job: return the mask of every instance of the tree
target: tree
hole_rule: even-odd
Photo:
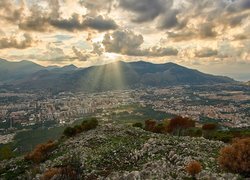
[[[192,127],[194,128],[189,128],[185,134],[192,137],[201,137],[202,135],[202,130],[200,128]]]
[[[91,119],[83,121],[81,125],[83,130],[83,131],[87,131],[95,128],[98,126],[98,120],[95,118],[91,118]]]
[[[191,119],[184,117],[184,118],[180,116],[178,116],[174,118],[170,120],[170,121],[167,127],[167,132],[175,134],[177,134],[179,137],[182,133],[182,131],[188,128],[195,127],[195,121],[194,121]]]
[[[0,148],[0,160],[7,159],[9,159],[13,157],[13,153],[10,146],[8,145],[4,145],[4,146]]]
[[[230,145],[225,147],[220,150],[220,154],[218,160],[219,163],[222,168],[231,172],[235,173],[239,173],[246,176],[250,174],[250,158],[249,160],[250,154],[250,137],[242,139],[237,139]]]
[[[63,133],[66,137],[71,137],[75,135],[76,135],[76,129],[71,127],[67,127],[67,129],[66,127]]]
[[[143,127],[143,124],[139,122],[135,123],[131,126],[141,128]]]
[[[153,132],[158,133],[164,133],[165,129],[164,124],[162,123],[160,123],[156,125],[153,131]]]
[[[154,120],[146,120],[145,123],[145,129],[146,131],[150,131],[153,132],[156,126],[157,122]]]
[[[201,172],[202,168],[201,164],[197,161],[192,161],[188,163],[186,167],[186,169],[187,173],[191,175],[193,179],[197,179],[195,178],[196,174],[197,174]]]
[[[202,130],[209,131],[215,130],[217,128],[217,124],[211,123],[207,123],[209,124],[205,124],[202,126]]]
[[[85,120],[80,124],[82,125],[76,125],[73,127],[69,127],[65,128],[64,132],[62,133],[67,137],[72,137],[84,131],[89,131],[87,130],[95,129],[98,125],[98,120],[95,118],[90,118],[92,119]]]
[[[204,124],[202,127],[203,132],[203,136],[206,138],[209,138],[211,135],[211,131],[212,133],[215,129],[216,131],[217,125],[218,124],[212,123],[207,123],[209,124]]]

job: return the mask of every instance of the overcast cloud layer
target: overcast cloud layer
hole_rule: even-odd
[[[226,75],[244,80],[250,80],[250,0],[245,0],[0,0],[0,57],[13,61],[27,59],[43,65],[59,65],[74,64],[82,67],[111,62],[115,60],[131,61],[142,60],[158,63],[162,63],[171,61],[175,63],[204,71],[210,73]]]

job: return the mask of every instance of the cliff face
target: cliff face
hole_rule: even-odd
[[[77,177],[80,179],[183,179],[191,177],[185,171],[186,164],[193,160],[199,161],[203,167],[201,172],[197,176],[198,179],[237,179],[238,175],[223,173],[217,164],[216,159],[218,155],[219,149],[226,144],[216,141],[210,141],[203,138],[180,137],[176,137],[168,135],[151,133],[138,128],[122,125],[104,124],[98,126],[96,129],[85,132],[73,137],[59,143],[58,147],[53,151],[48,160],[35,166],[24,162],[22,158],[14,159],[0,163],[0,179],[8,177],[14,174],[20,178],[38,179],[43,177],[44,172],[51,168],[66,167],[70,166],[78,168],[74,172],[78,173]],[[56,174],[53,179],[61,179]],[[36,171],[33,170],[36,166]]]

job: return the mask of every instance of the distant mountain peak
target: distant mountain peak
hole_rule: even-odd
[[[72,64],[64,66],[63,65],[62,69],[67,70],[74,70],[78,69],[78,67]]]
[[[0,58],[0,62],[9,62],[7,60]]]
[[[35,63],[25,64],[20,67],[19,63],[13,63],[9,62],[9,64],[4,63],[0,67],[1,76],[3,81],[7,79],[10,83],[17,80],[22,83],[15,83],[20,87],[29,87],[29,89],[56,89],[56,91],[103,91],[127,88],[154,87],[160,87],[180,85],[203,85],[225,83],[236,83],[233,79],[227,77],[211,75],[203,73],[197,70],[190,69],[180,65],[170,62],[163,64],[156,64],[144,61],[130,62],[116,61],[108,64],[88,67],[83,69],[79,68],[72,64],[60,68],[56,68],[51,70],[47,68],[35,66]],[[49,73],[41,70],[48,69]],[[12,68],[6,72],[7,67]],[[5,77],[7,73],[9,77]],[[35,73],[39,71],[39,73]],[[32,79],[32,81],[28,80]]]

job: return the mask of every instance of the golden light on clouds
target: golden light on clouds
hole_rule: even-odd
[[[232,77],[250,79],[250,74],[244,67],[250,68],[250,0],[237,0],[233,1],[227,0],[151,0],[38,0],[0,0],[0,58],[14,61],[26,59],[44,65],[60,65],[73,64],[84,67],[94,65],[107,63],[117,60],[134,61],[139,59],[156,63],[173,62],[190,67],[201,69],[207,72],[221,74],[225,72]],[[238,69],[244,66],[243,71],[237,72],[228,67],[233,65]],[[221,67],[216,72],[211,70],[210,66]]]

